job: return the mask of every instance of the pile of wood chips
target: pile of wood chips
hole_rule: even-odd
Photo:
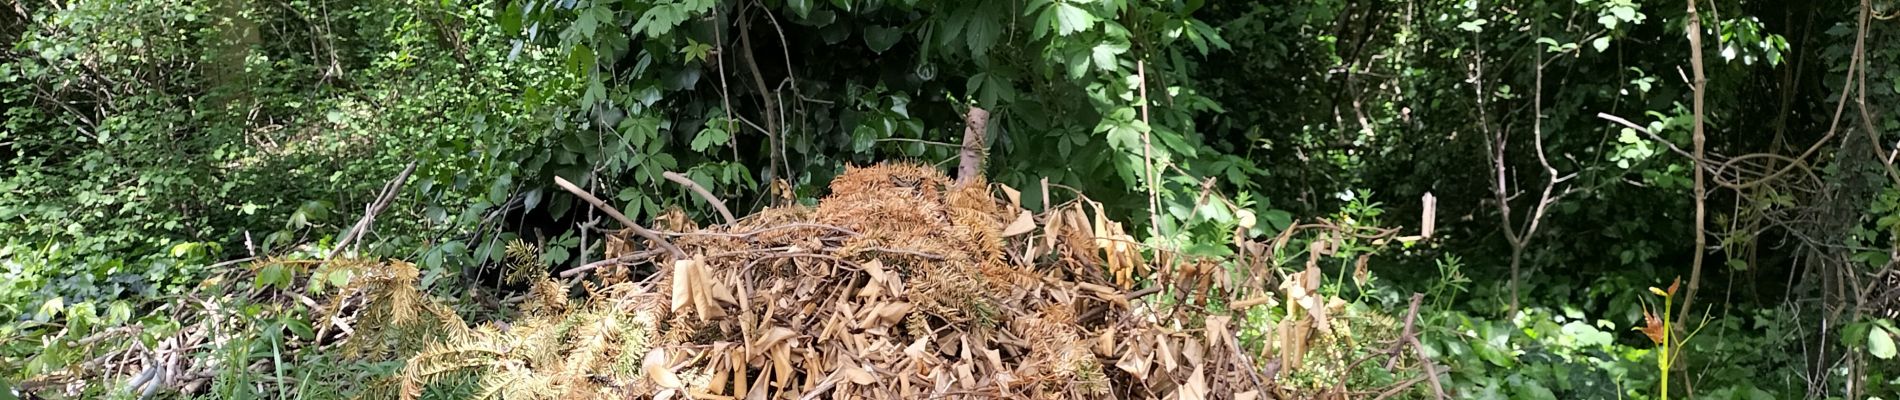
[[[636,250],[662,244],[627,233],[609,239],[609,259],[633,259],[638,254],[655,254],[667,268],[640,282],[629,282],[630,266],[607,266],[596,271],[608,287],[635,287],[631,290],[595,290],[593,303],[609,303],[645,322],[650,335],[634,381],[610,384],[627,394],[660,398],[763,399],[1109,398],[1248,399],[1281,397],[1270,376],[1239,345],[1229,318],[1192,312],[1154,314],[1138,298],[1156,289],[1129,291],[1145,264],[1129,237],[1095,208],[1093,218],[1085,217],[1083,199],[1035,216],[1021,207],[1017,191],[977,180],[958,184],[926,165],[887,164],[849,170],[831,183],[831,194],[814,207],[774,207],[730,224],[701,229],[681,217],[663,218],[655,226],[686,258]]]

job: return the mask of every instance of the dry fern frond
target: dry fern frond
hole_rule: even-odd
[[[506,282],[517,284],[543,278],[549,274],[545,266],[541,261],[541,250],[536,246],[517,238],[506,244],[504,251],[508,271],[505,277]]]

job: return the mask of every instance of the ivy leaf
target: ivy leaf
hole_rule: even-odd
[[[1881,328],[1869,329],[1868,338],[1868,350],[1870,354],[1880,359],[1892,359],[1896,354],[1896,348],[1893,339],[1885,329]]]
[[[1097,19],[1087,11],[1077,6],[1067,3],[1060,3],[1050,9],[1055,15],[1058,35],[1065,36],[1091,29]]]

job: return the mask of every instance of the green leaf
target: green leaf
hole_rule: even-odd
[[[1885,329],[1879,328],[1869,329],[1867,341],[1867,345],[1869,353],[1879,359],[1892,359],[1896,354],[1896,348],[1893,339]]]
[[[1600,37],[1592,41],[1592,46],[1599,52],[1606,51],[1610,44],[1610,38],[1606,36],[1604,37]]]
[[[1292,217],[1289,211],[1277,209],[1272,209],[1266,211],[1259,216],[1267,222],[1270,227],[1277,231],[1286,229],[1292,223]]]
[[[808,18],[812,7],[811,0],[789,0],[787,4],[789,8],[802,19]]]
[[[864,33],[864,41],[874,52],[881,53],[891,48],[903,35],[903,31],[898,28],[879,26],[870,26],[865,28]]]
[[[594,12],[585,12],[579,14],[574,23],[574,30],[584,38],[591,38],[595,36],[599,23]]]
[[[709,128],[700,131],[695,137],[690,144],[694,151],[704,153],[708,149],[727,144],[730,134],[723,129]]]
[[[65,309],[63,297],[55,297],[45,301],[39,308],[37,318],[43,321],[50,320]]]
[[[1040,39],[1047,35],[1050,28],[1056,24],[1056,12],[1052,8],[1037,14],[1035,23],[1033,24],[1031,39]]]
[[[1460,23],[1457,27],[1462,30],[1470,32],[1480,32],[1483,30],[1483,26],[1488,22],[1486,19],[1481,18],[1475,20],[1467,21]]]
[[[497,16],[498,23],[505,33],[512,35],[521,32],[524,13],[521,2],[514,1],[509,3],[503,12]]]
[[[1091,56],[1096,67],[1101,70],[1113,72],[1119,68],[1117,56],[1124,53],[1129,49],[1129,45],[1125,43],[1114,43],[1104,42],[1093,47]]]
[[[1610,9],[1611,13],[1618,18],[1624,21],[1635,22],[1637,17],[1636,11],[1634,8],[1627,6],[1617,6]]]
[[[1003,30],[1000,18],[986,13],[969,19],[964,34],[969,50],[973,56],[981,56],[986,55],[988,51],[996,42]]]
[[[1058,3],[1052,10],[1055,14],[1058,35],[1065,36],[1091,29],[1097,19],[1087,11],[1077,6],[1067,3]]]

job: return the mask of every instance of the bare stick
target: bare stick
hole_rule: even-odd
[[[684,186],[691,190],[717,210],[723,218],[726,224],[730,225],[736,222],[736,220],[723,201],[718,198],[699,184],[685,176],[671,171],[667,171],[662,174],[664,178]]]
[[[553,179],[557,185],[589,203],[632,230],[638,235],[654,242],[674,256],[679,259],[684,259],[689,256],[680,249],[653,232],[634,222],[619,211],[598,198],[561,177],[557,176]]]
[[[1137,61],[1137,70],[1141,117],[1142,123],[1151,128],[1142,133],[1144,171],[1143,180],[1147,181],[1147,188],[1149,200],[1149,219],[1154,231],[1154,235],[1158,237],[1162,236],[1160,220],[1158,215],[1159,209],[1159,187],[1153,166],[1152,157],[1153,149],[1150,132],[1152,128],[1149,116],[1149,105],[1144,61]]]
[[[959,155],[960,162],[958,168],[957,183],[961,184],[971,181],[980,175],[982,170],[982,163],[986,152],[984,143],[989,115],[988,110],[971,105],[965,118],[966,127]]]
[[[1693,101],[1694,123],[1692,132],[1694,175],[1694,251],[1692,259],[1691,275],[1676,326],[1683,326],[1691,312],[1691,304],[1699,286],[1706,246],[1705,224],[1706,216],[1706,189],[1704,173],[1705,142],[1704,125],[1704,104],[1706,79],[1703,64],[1700,17],[1694,0],[1689,0],[1687,8],[1688,19],[1687,28],[1691,50],[1691,62],[1694,79],[1693,84]]]
[[[1401,338],[1409,343],[1414,350],[1434,391],[1435,399],[1444,399],[1448,398],[1439,380],[1435,369],[1423,346],[1417,339],[1413,325],[1424,296],[1422,293],[1414,293],[1412,297]]]
[[[643,251],[615,258],[611,258],[591,263],[578,267],[559,272],[558,276],[562,278],[568,278],[597,269],[604,266],[647,258],[657,255],[657,253],[650,251]]]
[[[358,221],[339,236],[339,240],[322,264],[327,264],[346,248],[362,236],[373,223],[376,215],[386,209],[417,166],[417,161],[412,161],[393,179],[385,184],[382,191],[366,212]]]

